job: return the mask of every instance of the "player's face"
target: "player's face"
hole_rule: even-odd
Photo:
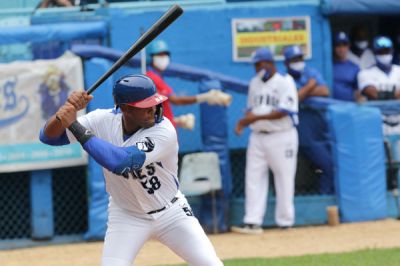
[[[155,122],[155,118],[156,106],[147,108],[139,108],[128,105],[122,104],[120,107],[123,114],[125,125],[128,128],[140,127],[141,128],[148,128],[154,126]]]
[[[347,58],[347,54],[349,49],[349,46],[346,44],[339,44],[334,47],[335,56],[336,58],[340,60],[345,60]]]
[[[264,69],[268,72],[270,73],[274,70],[274,66],[273,62],[265,61],[259,61],[261,62],[257,62],[254,66],[255,66],[255,70],[257,74],[260,70]]]

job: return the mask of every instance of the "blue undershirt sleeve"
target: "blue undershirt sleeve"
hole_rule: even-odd
[[[45,135],[44,130],[44,126],[40,131],[40,133],[39,138],[42,143],[54,146],[60,146],[69,144],[70,142],[67,136],[66,131],[60,136],[56,138],[51,138]]]
[[[82,145],[85,151],[87,151],[95,160],[97,162],[105,168],[114,173],[118,175],[122,175],[127,178],[130,171],[140,169],[143,165],[146,158],[146,154],[135,146],[123,147],[119,147],[112,144],[94,136],[87,141]]]

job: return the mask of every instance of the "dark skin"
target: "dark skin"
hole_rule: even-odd
[[[197,103],[197,100],[195,96],[178,96],[174,94],[168,96],[168,100],[173,104],[176,105],[188,105],[192,104]],[[159,72],[161,73],[163,71],[158,68],[152,63],[152,65],[151,66]],[[154,55],[161,55],[159,56],[168,55],[170,54],[166,52],[162,52]]]
[[[132,135],[142,128],[149,128],[155,125],[155,118],[156,106],[147,108],[139,108],[124,104],[121,104],[120,106],[122,114],[122,122],[123,126],[124,134],[128,135]]]
[[[54,138],[61,136],[64,132],[66,128],[67,128],[75,121],[77,116],[77,112],[81,110],[86,108],[87,104],[93,99],[93,95],[88,95],[84,90],[79,92],[73,92],[68,98],[64,105],[60,107],[56,114],[51,117],[48,121],[44,130],[44,132],[47,137]]]
[[[298,95],[299,101],[303,101],[304,99],[308,97],[315,96],[325,97],[329,96],[329,89],[324,85],[318,85],[315,79],[312,78],[308,80],[308,81],[305,85],[298,90]],[[299,56],[291,59],[285,62],[286,67],[289,68],[289,64],[304,61],[303,56]]]
[[[237,123],[235,128],[235,132],[237,135],[241,135],[243,133],[243,129],[253,123],[260,120],[273,120],[282,118],[286,116],[287,114],[283,112],[277,111],[272,111],[271,113],[263,115],[256,115],[254,114],[250,111],[246,112],[246,113],[244,118],[240,119]],[[254,65],[256,73],[264,69],[270,73],[272,74],[269,77],[265,82],[267,82],[276,72],[276,68],[273,62],[267,61],[260,61]]]

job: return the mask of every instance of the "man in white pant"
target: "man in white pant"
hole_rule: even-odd
[[[276,193],[276,207],[275,216],[276,224],[283,229],[293,226],[295,220],[294,207],[294,191],[298,144],[298,135],[296,130],[298,107],[298,98],[295,83],[290,75],[283,76],[276,71],[271,51],[267,48],[259,48],[254,52],[252,59],[257,75],[251,80],[248,95],[248,110],[245,116],[236,125],[235,132],[240,135],[244,127],[249,126],[252,131],[247,148],[245,182],[245,213],[243,226],[233,226],[231,230],[239,233],[262,234],[262,224],[266,209],[268,186],[268,168],[272,170],[274,177]]]

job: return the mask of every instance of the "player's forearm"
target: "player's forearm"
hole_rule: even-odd
[[[50,138],[56,138],[60,136],[65,133],[65,129],[62,125],[62,123],[58,120],[57,120],[55,115],[53,115],[48,121],[45,126],[43,131],[46,136]]]
[[[316,96],[325,97],[329,96],[329,89],[325,86],[317,86],[310,92],[309,96]]]
[[[378,99],[378,92],[376,88],[372,86],[368,86],[366,87],[362,90],[362,94],[366,96],[369,100],[374,100]]]
[[[193,104],[197,102],[197,100],[195,96],[182,96],[170,95],[169,98],[169,100],[172,104],[177,105],[188,105]]]
[[[287,113],[280,111],[274,111],[268,114],[262,115],[256,115],[255,121],[262,120],[273,120],[280,119],[286,116],[287,114]]]
[[[136,146],[124,147],[119,147],[98,138],[77,121],[74,121],[69,127],[70,131],[81,144],[84,150],[94,158],[96,162],[113,173],[127,177],[130,171],[140,169],[143,165],[146,158],[145,153],[139,150]]]

